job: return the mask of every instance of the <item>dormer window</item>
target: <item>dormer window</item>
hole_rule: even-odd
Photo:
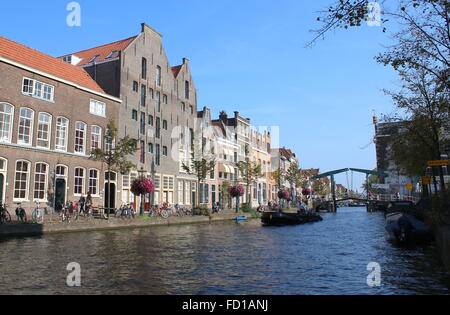
[[[113,58],[118,52],[119,51],[115,50],[111,52],[106,58],[107,59]]]
[[[96,61],[100,56],[101,55],[97,55],[93,57],[89,62],[90,63],[92,63]]]

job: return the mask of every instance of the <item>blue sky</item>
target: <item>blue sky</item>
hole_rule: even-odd
[[[250,117],[255,126],[281,126],[281,144],[297,152],[303,168],[317,167],[324,171],[349,167],[372,169],[377,167],[374,144],[362,150],[373,138],[372,114],[374,109],[378,114],[391,112],[394,108],[390,99],[380,89],[396,87],[397,78],[392,70],[376,63],[374,58],[388,42],[388,37],[377,27],[364,26],[355,30],[333,32],[312,48],[304,48],[313,35],[308,31],[319,26],[316,12],[325,8],[332,1],[281,0],[277,1],[255,0],[193,0],[189,1],[173,0],[158,1],[148,0],[109,1],[99,0],[79,0],[81,7],[81,27],[68,27],[66,23],[68,0],[56,0],[40,1],[25,0],[21,1],[2,1],[0,16],[0,35],[4,36],[54,56],[58,56],[133,36],[140,32],[140,23],[145,22],[164,35],[164,45],[172,65],[180,64],[183,57],[189,58],[196,85],[199,91],[199,107],[210,106],[216,117],[222,108],[231,114],[238,109],[244,117]],[[357,176],[355,185],[360,186],[364,177]],[[343,175],[337,181],[346,184],[346,179]]]

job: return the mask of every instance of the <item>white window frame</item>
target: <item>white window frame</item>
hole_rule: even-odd
[[[98,148],[99,149],[101,150],[102,148],[102,141],[103,131],[101,127],[96,125],[92,125],[94,126],[91,126],[91,151],[92,151]],[[94,136],[97,137],[98,147],[96,148],[95,149],[93,145],[95,141]],[[97,127],[98,133],[95,133],[94,131]]]
[[[14,180],[13,197],[13,202],[17,202],[28,201],[29,199],[30,176],[31,171],[32,163],[26,160],[17,160],[15,164]],[[26,175],[26,180],[25,197],[23,198],[16,198],[16,189],[17,171],[17,167],[18,163],[25,163],[28,165]],[[25,173],[23,172],[22,172],[20,173]]]
[[[33,79],[27,77],[23,77],[22,86],[22,94],[24,95],[33,97],[42,100],[50,102],[54,102],[54,95],[55,87],[52,85]],[[25,85],[25,80],[27,80],[29,84]],[[39,91],[39,94],[36,93]],[[37,88],[39,85],[39,89]]]
[[[90,99],[90,114],[101,117],[106,117],[106,103],[99,101],[98,101],[94,99]]]
[[[52,117],[53,116],[48,113],[44,112],[40,112],[38,115],[38,123],[36,139],[36,145],[37,147],[46,148],[50,148],[51,139],[52,127]],[[45,124],[48,128],[47,133],[47,139],[41,138],[39,136],[40,131],[41,133],[40,127]],[[49,121],[41,124],[41,115],[45,115],[49,117]],[[46,141],[48,145],[44,146],[39,145],[39,141]]]
[[[34,168],[34,179],[33,200],[36,201],[44,202],[48,200],[48,182],[49,166],[47,163],[41,162],[36,162]],[[39,173],[39,175],[44,176],[44,188],[43,192],[44,194],[44,198],[36,198],[36,193],[42,191],[36,189],[36,185],[37,181],[36,180],[36,175],[38,175],[37,170],[37,166],[39,165],[45,165],[46,169],[45,173]]]
[[[18,135],[17,142],[17,143],[21,145],[32,146],[33,140],[33,136],[34,118],[35,114],[34,110],[31,109],[26,107],[22,107],[19,111]],[[21,134],[20,130],[21,128],[22,122],[22,118],[24,118],[24,120],[30,120],[29,132],[28,137],[29,138],[29,142],[25,142],[22,140],[20,140],[21,136],[26,138],[27,134]],[[22,114],[22,110],[27,110],[31,112],[31,118],[23,117]],[[22,127],[25,128],[27,127]]]
[[[9,116],[9,120],[8,123],[9,127],[8,130],[3,130],[2,132],[3,134],[6,133],[7,137],[4,136],[0,137],[0,142],[9,143],[11,143],[13,128],[14,120],[14,116],[15,108],[14,106],[10,104],[5,102],[1,102],[0,104],[11,108],[11,113],[7,114],[6,111],[2,112],[3,117],[5,117]]]
[[[76,154],[85,155],[86,149],[87,128],[87,124],[81,121],[77,121],[75,124],[75,130],[74,149],[74,153]],[[77,134],[78,132],[82,130],[77,126],[80,124],[84,126],[83,133],[83,138],[78,137]],[[82,140],[82,144],[77,144],[77,140]],[[80,146],[83,149],[81,150],[80,151]]]
[[[74,196],[80,196],[84,194],[85,193],[85,189],[86,183],[85,185],[86,173],[86,169],[81,167],[77,167],[75,168],[74,169],[74,185],[73,189],[74,193]],[[81,181],[82,186],[81,187],[81,193],[77,192],[77,179],[81,179],[79,178],[83,179]],[[77,170],[79,170],[79,169],[83,171],[83,175],[82,177],[75,175],[77,174]]]
[[[88,192],[91,192],[92,196],[96,196],[97,197],[99,196],[100,180],[100,171],[97,169],[89,169],[88,189]],[[92,193],[91,188],[95,187],[91,185],[91,180],[94,179],[96,180],[96,184],[95,189],[96,189],[96,193]],[[97,177],[95,178],[91,176],[91,172],[93,171],[97,172]]]
[[[55,150],[58,151],[67,152],[68,148],[68,137],[70,125],[70,121],[66,117],[60,116],[56,118],[56,123],[55,142]],[[61,131],[58,132],[58,128],[66,127],[65,128],[64,138],[59,137]],[[64,139],[64,147],[58,147],[60,141],[57,139]],[[58,122],[60,119],[65,122],[66,122],[66,126],[59,126]]]

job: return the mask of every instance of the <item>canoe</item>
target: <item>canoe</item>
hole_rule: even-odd
[[[298,225],[322,221],[324,219],[320,215],[311,213],[305,214],[290,213],[278,212],[265,212],[262,217],[262,221],[263,225],[268,226],[279,226]]]

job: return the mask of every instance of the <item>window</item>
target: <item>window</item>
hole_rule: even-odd
[[[155,164],[158,166],[160,166],[160,145],[158,144],[156,144],[155,159]]]
[[[4,172],[8,169],[6,167],[7,165],[7,161],[5,159],[1,158],[0,159],[0,171]]]
[[[56,168],[56,176],[61,177],[66,177],[67,175],[67,167],[63,165],[58,165]]]
[[[29,173],[30,171],[30,163],[26,161],[17,161],[16,166],[15,178],[14,195],[14,199],[17,200],[26,200],[28,196]]]
[[[156,84],[158,87],[161,86],[161,68],[162,67],[158,66],[156,68]]]
[[[154,123],[154,117],[151,115],[149,115],[148,118],[148,124],[153,127]]]
[[[140,162],[143,164],[145,164],[145,143],[144,141],[140,141]]]
[[[117,50],[113,50],[105,59],[109,59],[114,57],[113,56],[117,53],[119,52]]]
[[[37,163],[35,167],[34,189],[34,200],[40,200],[42,201],[47,199],[47,183],[48,169],[48,165],[43,163]]]
[[[82,122],[76,122],[75,137],[75,145],[74,152],[77,153],[84,154],[85,152],[86,132],[86,124]]]
[[[153,154],[154,150],[153,152],[153,145],[154,144],[150,143],[148,145],[148,152],[152,154]]]
[[[156,138],[158,138],[159,140],[161,133],[161,122],[159,117],[157,117],[156,120]]]
[[[186,104],[185,103],[181,103],[181,110],[184,112],[186,112]]]
[[[105,103],[90,99],[90,113],[94,115],[102,117],[106,117],[106,105]]]
[[[136,110],[132,110],[132,119],[136,121],[138,120],[138,112]]]
[[[44,88],[43,99],[49,101],[53,101],[54,89],[54,87],[50,85],[46,85],[45,83]]]
[[[191,105],[189,106],[190,110],[190,114],[193,115],[194,113],[194,107]]]
[[[146,93],[147,89],[145,85],[142,85],[141,88],[141,106],[144,107],[146,106]]]
[[[56,129],[56,138],[55,149],[58,150],[63,151],[67,151],[67,144],[68,132],[69,122],[66,118],[60,117],[57,118]]]
[[[159,91],[157,91],[156,94],[156,111],[159,112],[161,111],[161,95]]]
[[[140,131],[141,135],[145,135],[146,123],[146,113],[142,112],[141,111],[140,124]]]
[[[89,63],[92,63],[96,61],[100,56],[101,55],[98,55],[94,56],[94,57],[90,59]]]
[[[43,90],[42,92],[43,87],[43,83],[41,82],[36,81],[35,83],[34,90],[34,96],[38,98],[42,98],[42,96]]]
[[[133,82],[133,92],[138,92],[139,88],[139,86],[138,82],[134,81]]]
[[[37,145],[38,147],[49,148],[50,146],[50,139],[51,129],[52,117],[48,114],[44,113],[40,113],[39,116],[38,122],[37,139]]]
[[[185,98],[188,99],[190,98],[190,85],[189,81],[185,81]]]
[[[165,146],[163,146],[163,156],[167,157],[168,155],[168,148]]]
[[[54,88],[52,85],[46,84],[42,82],[27,78],[23,79],[22,93],[29,96],[52,102],[54,98]]]
[[[18,136],[18,142],[19,144],[30,145],[32,144],[32,131],[33,127],[34,113],[31,109],[25,108],[21,108],[20,113],[19,123]]]
[[[154,92],[152,88],[149,88],[149,97],[151,101],[154,97]]]
[[[34,87],[34,82],[36,81],[26,78],[24,78],[23,81],[23,86],[22,91],[24,94],[33,95]]]
[[[101,149],[102,147],[102,128],[101,128],[97,126],[92,126],[91,129],[91,150],[93,151],[96,149]]]
[[[74,194],[76,195],[80,195],[84,193],[84,186],[85,170],[82,168],[75,168],[75,175],[74,190]]]
[[[13,121],[13,106],[5,103],[0,103],[0,142],[11,142],[12,125]]]
[[[142,79],[146,79],[147,77],[147,60],[146,58],[142,58],[142,68],[141,73]]]
[[[89,172],[89,192],[93,195],[98,195],[99,179],[99,174],[98,170],[92,169]]]
[[[168,123],[165,119],[163,122],[163,128],[164,130],[168,130]]]
[[[168,104],[168,96],[164,94],[163,97],[163,102],[164,104]]]

